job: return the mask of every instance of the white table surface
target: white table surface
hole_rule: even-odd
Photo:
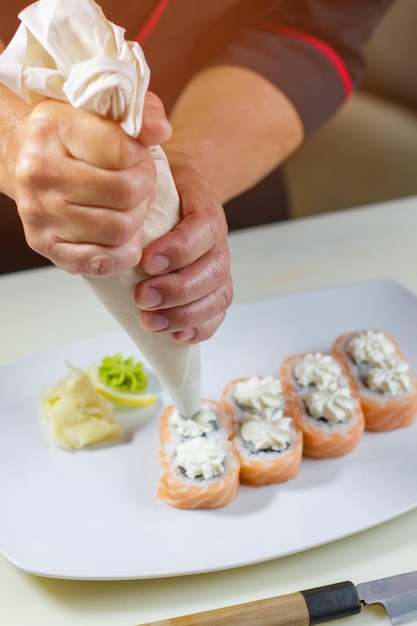
[[[71,581],[43,578],[24,573],[0,555],[0,623],[6,626],[28,625],[57,626],[133,626],[151,621],[258,599],[349,579],[356,583],[417,568],[417,509],[391,521],[341,540],[291,556],[226,571],[165,579],[106,582]],[[396,278],[417,293],[417,197],[233,233],[230,238],[236,302],[376,278]],[[51,347],[116,329],[116,323],[98,302],[81,279],[54,268],[44,268],[0,276],[0,363],[5,363]],[[364,626],[390,624],[381,607],[367,607],[360,615],[333,622],[338,624]]]

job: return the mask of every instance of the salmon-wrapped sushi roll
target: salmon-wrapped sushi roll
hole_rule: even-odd
[[[200,427],[192,424],[183,424],[176,419],[171,423],[171,416],[176,414],[173,405],[166,409],[162,417],[163,426],[161,430],[162,445],[160,451],[160,458],[163,472],[158,487],[158,497],[172,506],[183,509],[216,508],[226,506],[237,496],[239,488],[239,461],[233,446],[229,440],[229,431],[222,427],[223,422],[219,404],[214,401],[203,400],[203,411],[213,415],[206,415],[202,421],[205,432],[200,433]]]
[[[384,332],[376,330],[364,330],[347,333],[340,336],[335,340],[332,350],[332,354],[345,368],[351,384],[356,389],[365,417],[365,429],[371,431],[385,431],[409,426],[417,417],[417,388],[416,377],[400,348],[395,340],[391,336]]]
[[[240,461],[240,481],[245,484],[258,487],[264,485],[280,483],[297,477],[302,457],[302,434],[295,427],[292,419],[285,410],[285,400],[279,380],[270,376],[254,377],[235,379],[226,386],[222,395],[222,405],[224,412],[232,418],[233,442]]]
[[[289,405],[289,411],[296,425],[303,432],[303,454],[308,457],[320,459],[337,457],[349,453],[359,444],[364,428],[364,418],[362,408],[354,390],[349,386],[341,365],[331,355],[319,353],[304,353],[288,357],[282,364],[280,373],[283,391]]]

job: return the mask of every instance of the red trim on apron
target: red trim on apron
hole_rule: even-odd
[[[291,29],[284,26],[267,24],[261,25],[267,30],[285,35],[297,39],[304,41],[312,45],[328,58],[333,65],[338,74],[344,88],[346,97],[347,98],[351,95],[353,88],[352,79],[343,60],[333,48],[321,40],[309,34]]]
[[[142,45],[149,36],[154,29],[161,18],[169,1],[170,0],[160,0],[157,6],[152,12],[150,16],[138,34],[136,38],[137,42]]]

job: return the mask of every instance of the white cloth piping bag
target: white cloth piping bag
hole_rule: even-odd
[[[92,0],[73,0],[66,2],[59,0],[39,0],[19,13],[21,23],[12,41],[0,57],[0,81],[31,104],[47,97],[69,102],[74,106],[90,113],[105,116],[120,122],[122,128],[133,137],[137,137],[141,127],[144,97],[149,84],[150,72],[139,43],[124,40],[124,30],[108,21],[99,6]],[[138,347],[167,391],[180,414],[189,417],[199,412],[201,405],[201,374],[199,345],[178,345],[169,334],[155,335],[144,331],[139,322],[139,310],[134,301],[134,287],[147,276],[140,266],[110,277],[83,277],[98,298]],[[151,149],[157,170],[158,195],[144,222],[143,246],[173,229],[180,219],[180,202],[167,159],[161,147],[157,146]]]

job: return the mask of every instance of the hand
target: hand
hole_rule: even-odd
[[[174,230],[149,244],[143,252],[142,265],[146,273],[152,275],[137,286],[135,296],[136,303],[142,309],[141,318],[142,327],[149,332],[170,333],[178,343],[196,343],[212,336],[223,320],[232,301],[233,291],[230,269],[230,257],[227,242],[227,226],[223,209],[203,178],[192,165],[181,161],[167,153],[181,201],[183,219]]]
[[[51,100],[41,102],[28,115],[22,134],[15,167],[15,197],[28,244],[35,250],[69,273],[93,275],[106,275],[113,274],[138,265],[142,255],[141,226],[155,195],[156,170],[147,146],[160,143],[170,137],[171,129],[158,98],[153,94],[148,94],[145,103],[143,128],[139,140],[132,139],[114,122],[86,114],[64,103]]]

